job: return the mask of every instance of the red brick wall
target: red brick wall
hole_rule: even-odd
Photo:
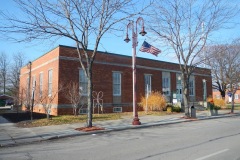
[[[215,98],[220,97],[221,99],[221,95],[219,91],[213,91],[212,93],[212,97]],[[237,90],[235,94],[238,94],[238,99],[234,99],[235,104],[236,103],[240,103],[240,87],[239,90]],[[228,103],[229,103],[229,97],[226,92],[225,98],[225,102]]]
[[[52,85],[53,95],[58,89],[58,80],[59,82],[58,76],[58,72],[59,64],[58,62],[59,48],[57,48],[47,53],[49,54],[45,54],[39,58],[32,62],[31,71],[31,75],[30,90],[32,94],[32,85],[33,77],[35,77],[36,81],[35,100],[36,100],[34,106],[34,111],[44,113],[44,108],[40,107],[37,105],[39,97],[39,78],[40,73],[43,73],[43,94],[47,94],[48,88],[48,72],[49,70],[53,70]],[[29,66],[26,66],[22,68],[20,74],[20,92],[21,94],[22,90],[26,90],[27,80],[27,79],[29,76],[29,70],[30,72]],[[58,105],[58,94],[57,94],[52,103],[56,105],[57,103]],[[25,97],[24,93],[23,95],[21,95],[19,96]],[[57,114],[57,111],[54,112]],[[24,100],[27,98],[23,98]]]
[[[109,105],[103,109],[106,112],[112,112],[113,95],[112,76],[113,71],[117,71],[121,72],[122,78],[122,88],[121,102],[128,105],[123,107],[123,111],[132,111],[132,64],[132,58],[128,56],[119,55],[108,53],[99,52],[96,57],[95,62],[93,65],[93,91],[97,92],[102,91],[104,95],[103,97],[104,103]],[[55,90],[61,85],[66,87],[70,81],[79,82],[79,68],[81,68],[80,64],[78,60],[78,55],[74,47],[59,46],[36,60],[32,62],[32,75],[35,75],[37,84],[39,84],[39,73],[43,72],[44,83],[45,89],[47,89],[48,75],[48,70],[53,68],[53,90]],[[171,82],[171,92],[176,90],[176,74],[179,70],[179,65],[171,63],[163,62],[141,58],[137,58],[137,102],[139,102],[141,98],[145,94],[144,81],[144,74],[150,74],[152,78],[152,91],[162,91],[162,71],[170,70]],[[211,83],[212,83],[209,70],[205,69],[196,68],[196,73],[199,75],[195,75],[195,89],[196,97],[199,97],[199,101],[203,96],[203,86],[202,79],[207,79],[207,94],[211,95],[212,88]],[[66,91],[62,90],[55,99],[53,104],[62,106],[59,108],[53,108],[51,113],[54,115],[67,113],[72,114],[72,109],[69,105],[71,104],[67,98]],[[21,71],[20,83],[24,88],[29,70],[27,67],[23,67]],[[44,112],[42,108],[38,106],[35,106],[34,111],[39,112]]]

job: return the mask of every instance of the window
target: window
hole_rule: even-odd
[[[39,96],[41,97],[42,96],[43,88],[43,73],[40,73],[39,78]]]
[[[35,91],[36,83],[36,77],[34,75],[32,78],[32,91]]]
[[[87,108],[83,108],[79,110],[79,114],[87,114],[88,112]]]
[[[162,93],[165,95],[169,96],[170,94],[170,73],[168,72],[163,72],[162,75]]]
[[[34,75],[32,78],[32,89],[35,85],[36,77]]]
[[[52,75],[53,71],[51,70],[49,70],[48,73],[48,95],[51,96],[52,94]]]
[[[191,76],[189,79],[189,96],[194,96],[194,78]]]
[[[79,77],[80,75],[79,80],[79,84],[82,95],[87,95],[88,81],[83,69],[80,69],[79,72]]]
[[[237,94],[235,94],[235,99],[239,99],[239,95]]]
[[[28,102],[29,98],[30,95],[29,94],[30,90],[29,92],[29,86],[30,82],[29,81],[29,76],[26,80],[26,97]]]
[[[113,107],[113,112],[122,112],[122,107]]]
[[[31,98],[33,98],[33,93],[35,92],[36,82],[36,77],[34,75],[32,78],[32,93]]]
[[[147,74],[144,75],[145,85],[145,96],[150,94],[152,89],[151,88],[151,75]]]
[[[121,73],[119,72],[113,72],[112,77],[113,75],[113,95],[116,96],[121,96]]]

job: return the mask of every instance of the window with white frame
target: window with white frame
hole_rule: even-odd
[[[121,96],[121,73],[119,72],[113,72],[112,77],[113,75],[113,95],[116,96]]]
[[[41,97],[42,96],[43,88],[43,74],[42,71],[39,75],[39,96]]]
[[[165,95],[169,96],[170,94],[170,72],[162,72],[162,93]]]
[[[149,95],[150,94],[152,89],[151,84],[151,76],[153,75],[147,74],[144,75],[145,87],[145,95]]]
[[[36,77],[34,75],[32,78],[32,98],[33,96],[33,92],[35,92],[35,89],[36,85],[35,87],[36,83]]]
[[[52,94],[52,78],[53,70],[52,69],[48,71],[48,95],[51,96]]]
[[[114,113],[117,112],[122,112],[122,107],[113,107],[113,111]]]
[[[192,75],[189,79],[189,96],[194,96],[195,95],[194,92],[195,88],[194,83],[194,78]]]
[[[234,96],[235,99],[239,99],[239,94],[235,94],[235,98]]]
[[[88,81],[83,69],[80,69],[79,72],[79,88],[81,91],[82,95],[87,95],[88,83]]]
[[[34,75],[32,78],[32,87],[36,86],[35,85],[36,77]]]
[[[87,114],[88,112],[87,108],[83,108],[79,109],[79,114]]]

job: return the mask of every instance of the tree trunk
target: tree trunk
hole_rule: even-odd
[[[187,86],[188,82],[187,83],[188,78],[187,75],[185,75],[181,77],[185,77],[182,79],[182,84],[183,88],[182,86],[183,90],[183,98],[184,106],[183,104],[184,108],[185,116],[189,117],[190,116],[189,113],[189,109],[188,94],[188,84]]]
[[[49,113],[47,113],[47,118],[49,121]]]
[[[231,105],[231,113],[234,113],[234,96],[236,95],[232,94],[232,95],[231,99],[232,97]]]
[[[3,86],[4,90],[3,88],[3,93],[5,96],[6,92],[6,78],[4,73],[3,82]]]
[[[189,105],[187,104],[189,104],[187,96],[187,89],[185,86],[184,90],[183,94],[184,92],[183,96],[184,108],[185,116],[189,116]]]
[[[222,90],[220,92],[223,99],[225,99],[225,92],[226,91]]]
[[[92,127],[92,107],[93,103],[92,96],[92,74],[90,66],[87,70],[88,70],[88,77],[89,75],[88,82],[88,112],[87,123],[87,127]]]

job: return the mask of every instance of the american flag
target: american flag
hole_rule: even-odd
[[[160,53],[162,53],[160,52],[162,51],[157,48],[151,45],[145,41],[144,41],[140,49],[141,52],[145,52],[150,53],[156,56]]]

